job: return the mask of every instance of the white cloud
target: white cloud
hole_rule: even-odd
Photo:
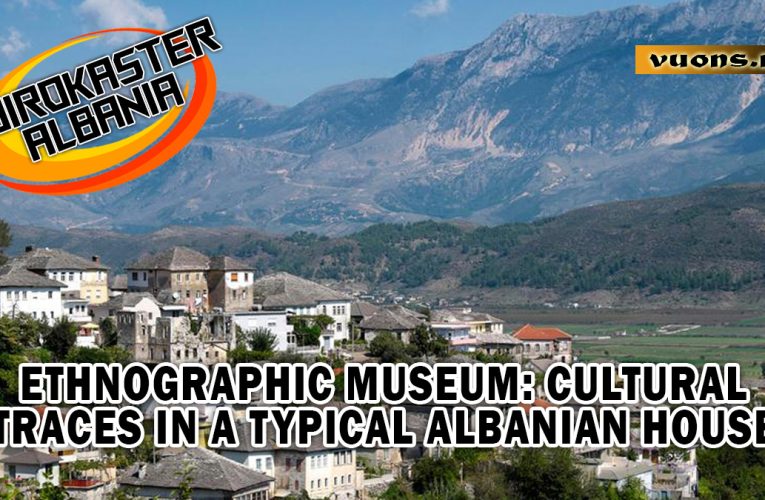
[[[15,56],[24,50],[29,47],[29,43],[24,39],[20,31],[15,28],[11,27],[5,36],[0,36],[0,51],[7,59]]]
[[[411,9],[411,13],[419,17],[424,18],[439,16],[449,12],[450,4],[449,0],[424,0]]]
[[[160,7],[146,5],[140,0],[83,0],[77,9],[86,19],[93,29],[104,29],[124,27],[135,27],[163,29],[168,27],[168,22],[164,10]],[[125,35],[121,40],[138,38]]]

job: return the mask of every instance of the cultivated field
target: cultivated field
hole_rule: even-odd
[[[694,315],[692,311],[680,311],[674,314],[668,311],[605,311],[530,311],[516,310],[499,315],[505,319],[514,318],[509,322],[513,326],[526,322],[559,327],[576,337],[574,346],[578,358],[583,361],[599,359],[640,362],[685,362],[699,365],[708,362],[722,363],[735,362],[741,364],[743,377],[757,378],[761,376],[760,364],[765,362],[765,317],[760,313],[748,311],[701,311]],[[561,321],[548,321],[553,318]]]

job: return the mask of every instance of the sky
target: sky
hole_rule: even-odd
[[[469,47],[485,38],[506,20],[519,13],[545,13],[573,15],[634,4],[665,5],[668,0],[375,0],[185,0],[181,1],[135,0],[4,0],[0,10],[0,72],[4,73],[33,56],[71,37],[97,29],[132,26],[156,28],[170,28],[204,16],[211,16],[225,50],[213,56],[220,90],[253,94],[274,104],[291,105],[326,87],[358,79],[394,76],[422,57]],[[78,54],[82,62],[109,51],[103,47],[92,47],[92,55]],[[126,41],[111,40],[116,49]]]

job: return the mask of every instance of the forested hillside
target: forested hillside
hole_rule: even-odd
[[[27,244],[58,246],[83,254],[97,253],[116,270],[140,254],[178,244],[191,246],[209,254],[230,254],[251,262],[259,274],[281,269],[313,279],[360,281],[373,286],[387,285],[411,289],[448,276],[463,285],[487,288],[512,287],[552,288],[564,294],[603,289],[638,289],[648,294],[671,290],[687,291],[736,290],[763,286],[765,268],[765,185],[715,187],[687,195],[630,202],[611,203],[572,211],[564,215],[535,222],[486,227],[428,221],[409,224],[378,224],[347,237],[333,238],[302,232],[280,238],[244,229],[172,228],[149,234],[99,233],[84,231],[57,232],[48,230],[14,227],[13,251],[18,252]]]

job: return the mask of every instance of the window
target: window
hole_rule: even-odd
[[[273,466],[273,465],[271,457],[266,457],[266,467],[267,469],[271,469]],[[217,353],[216,351],[216,355],[217,357]]]
[[[185,278],[186,282],[190,282],[190,275],[188,272],[185,276]]]
[[[234,272],[232,272],[230,276],[231,282],[238,282],[238,273]]]
[[[313,480],[311,480],[310,485],[310,489],[314,489],[315,483],[315,481]]]
[[[324,481],[324,486],[327,487],[328,487],[328,478],[325,478]]]
[[[286,458],[285,463],[286,470],[290,470],[291,466],[291,458]]]
[[[256,470],[261,470],[262,468],[262,459],[258,458],[257,460],[256,458],[256,467],[255,465]]]
[[[352,480],[352,478],[351,474],[348,474],[347,479],[348,484],[351,484]]]
[[[342,332],[343,328],[342,327],[342,323],[338,322],[337,324],[336,322],[336,331],[338,332]]]
[[[74,281],[75,275],[75,273],[73,272],[69,272],[69,280],[70,282]]]
[[[132,272],[132,280],[134,281],[138,281],[138,273],[136,272]]]

